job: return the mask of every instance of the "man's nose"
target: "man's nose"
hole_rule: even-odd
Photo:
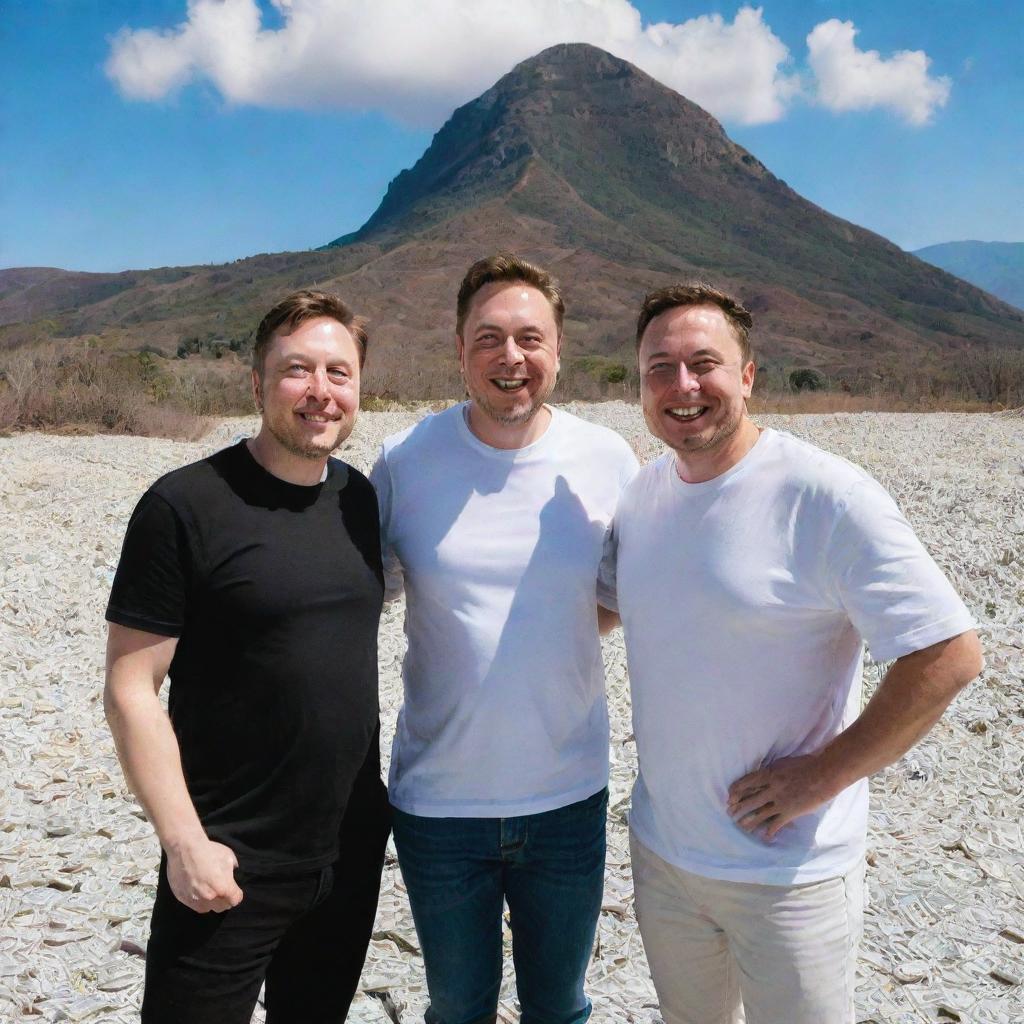
[[[311,397],[318,401],[326,401],[329,396],[329,382],[327,376],[326,370],[321,368],[316,370],[309,375],[307,389]]]
[[[502,361],[507,365],[517,365],[525,360],[522,352],[513,336],[510,335],[506,338],[502,353]]]
[[[675,381],[674,382],[680,391],[689,392],[699,390],[700,386],[700,381],[699,376],[691,371],[682,361],[679,365]]]

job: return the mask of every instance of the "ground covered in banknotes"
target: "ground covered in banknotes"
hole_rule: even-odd
[[[0,440],[0,1004],[0,1020],[136,1021],[159,850],[150,828],[124,784],[102,713],[103,610],[128,515],[141,492],[156,477],[252,431],[255,420],[224,421],[200,444],[118,437],[20,435]],[[890,489],[938,562],[949,573],[977,619],[988,659],[983,678],[962,694],[932,735],[901,762],[874,778],[868,862],[869,905],[859,971],[857,1021],[887,1024],[950,1021],[992,1024],[1024,1021],[1024,687],[1024,419],[1018,415],[838,414],[760,418],[760,422],[792,432],[865,467]],[[626,816],[635,763],[624,649],[618,632],[604,642],[612,731],[609,851],[605,898],[589,978],[595,1024],[660,1021],[635,921],[628,865]],[[397,863],[389,850],[375,933],[351,1020],[363,1024],[421,1022],[426,999],[422,962]],[[385,749],[401,702],[402,607],[389,606],[381,624],[381,675]],[[381,440],[423,413],[366,413],[340,455],[367,471]],[[623,434],[645,460],[662,450],[647,434],[636,406],[611,403],[568,407]],[[502,990],[500,1021],[519,1019],[510,970]],[[884,669],[867,661],[866,697]]]

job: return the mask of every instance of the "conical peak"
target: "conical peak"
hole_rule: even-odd
[[[580,115],[616,117],[625,120],[639,119],[653,130],[678,131],[682,126],[689,132],[709,133],[719,141],[725,141],[725,134],[719,122],[705,110],[629,62],[593,45],[582,43],[566,43],[553,46],[521,62],[478,98],[462,108],[492,111],[505,118],[514,118],[519,114],[548,116],[556,107],[575,108]]]
[[[511,74],[537,71],[558,74],[573,74],[591,77],[617,77],[630,74],[643,75],[640,70],[628,62],[598,47],[585,43],[563,43],[554,45],[523,61],[514,68]]]

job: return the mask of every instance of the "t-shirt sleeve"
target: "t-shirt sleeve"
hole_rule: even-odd
[[[184,625],[188,575],[191,563],[191,554],[183,524],[169,503],[150,489],[140,500],[129,521],[105,616],[109,622],[168,637],[180,637]]]
[[[402,567],[392,545],[390,524],[392,504],[391,476],[386,457],[382,449],[370,474],[370,480],[376,490],[380,520],[381,551],[385,585],[385,601],[392,601],[400,597],[404,589],[404,575]]]
[[[889,494],[875,481],[867,478],[854,484],[845,496],[827,548],[827,570],[835,596],[869,646],[873,659],[891,660],[922,649],[965,632],[975,625],[969,612],[940,568],[936,565]]]
[[[604,536],[602,557],[599,567],[597,585],[597,600],[600,605],[618,613],[616,578],[617,550],[617,535],[614,518]],[[620,497],[640,469],[639,463],[631,448],[623,442],[623,452],[619,461],[619,477]]]
[[[619,481],[620,491],[625,489],[636,475],[640,468],[640,464],[635,454],[630,446],[624,442],[624,452],[620,464]]]

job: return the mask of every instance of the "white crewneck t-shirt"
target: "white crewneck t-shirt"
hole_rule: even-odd
[[[554,408],[546,433],[528,447],[506,451],[485,445],[468,429],[462,404],[446,410],[385,441],[371,477],[378,494],[389,597],[405,589],[408,650],[403,667],[405,701],[396,729],[389,781],[391,802],[407,813],[433,817],[511,817],[555,809],[592,795],[608,783],[608,723],[596,612],[598,567],[619,494],[638,468],[634,454],[620,435]]]
[[[885,490],[860,468],[785,433],[765,429],[751,451],[726,473],[704,483],[686,484],[678,476],[672,451],[642,469],[624,493],[615,520],[617,598],[625,633],[639,763],[630,821],[639,840],[668,862],[702,876],[763,884],[800,884],[843,875],[864,855],[868,785],[863,779],[814,812],[794,820],[770,843],[737,827],[725,810],[730,783],[764,763],[817,749],[852,722],[860,712],[863,639],[877,660],[894,659],[972,629],[973,619]],[[601,570],[609,586],[613,582],[607,561]]]

